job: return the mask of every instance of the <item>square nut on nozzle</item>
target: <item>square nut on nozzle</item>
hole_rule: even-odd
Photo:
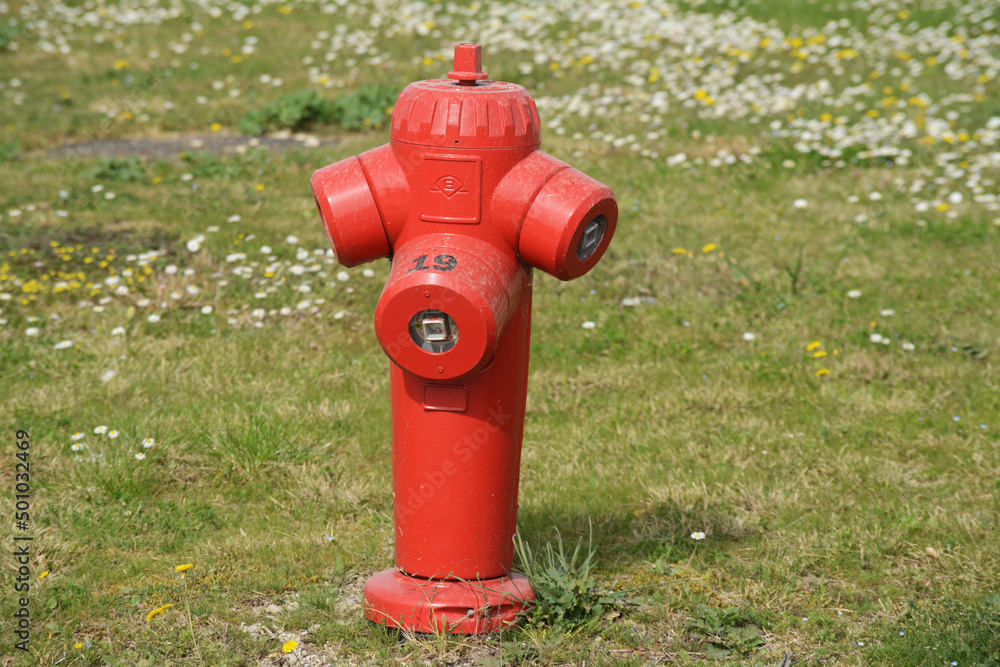
[[[438,342],[447,340],[449,336],[448,326],[446,320],[442,317],[427,317],[422,320],[423,335],[426,340],[430,342]]]

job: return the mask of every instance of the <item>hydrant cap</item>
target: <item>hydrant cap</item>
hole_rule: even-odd
[[[487,79],[487,74],[482,71],[482,50],[481,45],[473,43],[462,43],[455,46],[454,65],[455,69],[448,73],[448,78],[456,80],[467,85],[475,85],[475,81]]]
[[[455,47],[454,67],[447,79],[429,80],[411,83],[400,95],[393,109],[391,125],[391,141],[424,146],[479,149],[537,147],[540,142],[540,122],[534,101],[524,88],[516,84],[488,80],[482,69],[482,50],[479,44],[463,43]]]

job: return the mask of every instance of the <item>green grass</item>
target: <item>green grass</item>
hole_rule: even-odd
[[[486,638],[400,637],[363,622],[358,598],[366,577],[393,564],[387,364],[371,324],[388,262],[343,271],[313,252],[328,245],[307,186],[312,170],[386,142],[386,128],[347,133],[334,124],[312,128],[339,143],[289,152],[216,156],[197,148],[169,159],[46,157],[65,141],[121,136],[155,138],[169,133],[236,134],[240,118],[298,89],[344,100],[370,82],[397,88],[451,69],[436,56],[456,27],[404,41],[389,29],[407,18],[385,10],[376,46],[388,57],[370,69],[335,58],[325,73],[334,85],[311,81],[303,57],[322,67],[322,51],[309,47],[318,30],[370,25],[372,14],[335,16],[291,2],[287,14],[272,5],[237,21],[196,11],[162,25],[121,28],[122,35],[85,27],[73,38],[75,62],[32,48],[34,37],[1,55],[0,180],[0,310],[0,424],[31,431],[33,558],[31,655],[3,658],[10,664],[140,664],[278,665],[286,640],[335,664],[647,664],[655,662],[775,665],[790,651],[801,664],[888,665],[997,665],[996,600],[1000,568],[1000,379],[995,364],[1000,318],[1000,232],[995,213],[973,202],[964,173],[934,187],[965,188],[955,216],[914,210],[910,183],[944,177],[939,146],[916,145],[910,165],[825,160],[767,136],[759,126],[672,107],[650,149],[693,158],[682,168],[609,145],[593,134],[644,135],[650,125],[638,115],[566,117],[566,135],[544,128],[543,148],[614,188],[622,211],[609,254],[591,274],[567,284],[537,272],[519,509],[519,537],[554,564],[553,596],[561,584],[584,606],[609,590],[625,598],[583,629],[542,621]],[[538,96],[572,94],[594,81],[620,86],[623,72],[580,66],[521,74],[514,45],[486,55],[490,74],[523,82]],[[784,26],[825,24],[815,4],[759,2],[739,11]],[[983,100],[953,105],[972,128],[996,114],[994,78]],[[755,163],[713,167],[693,160],[755,145],[764,151]],[[582,570],[560,558],[560,547],[587,539],[595,551]],[[954,93],[972,86],[935,70],[915,85]],[[574,25],[564,16],[539,38],[556,48]],[[988,167],[976,186],[996,195],[997,169]],[[232,62],[250,35],[259,37],[257,54]],[[129,293],[90,289],[115,275]],[[168,46],[193,35],[176,68]],[[5,557],[0,586],[12,591],[15,571]],[[928,4],[914,19],[934,25],[939,11]],[[3,491],[0,512],[13,516],[12,492]],[[14,599],[4,594],[0,614],[11,617]],[[99,108],[117,101],[119,113],[111,120]],[[259,81],[264,74],[285,79],[281,88]],[[807,118],[828,109],[813,102]]]

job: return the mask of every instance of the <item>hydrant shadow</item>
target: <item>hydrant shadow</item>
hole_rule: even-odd
[[[578,543],[591,546],[597,571],[622,572],[640,565],[666,560],[676,562],[687,561],[696,554],[701,561],[710,562],[721,556],[731,547],[759,530],[759,518],[748,516],[747,512],[728,503],[713,503],[705,498],[692,503],[664,500],[639,505],[601,508],[596,511],[567,511],[564,506],[532,506],[520,508],[518,516],[518,537],[537,548],[560,539],[571,549]]]

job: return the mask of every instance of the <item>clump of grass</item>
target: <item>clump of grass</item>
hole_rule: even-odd
[[[127,157],[114,157],[103,160],[87,171],[85,175],[91,179],[108,180],[126,182],[143,182],[149,180],[145,165],[141,158],[133,156]]]
[[[724,658],[734,654],[745,655],[763,646],[765,642],[762,627],[767,621],[760,613],[754,610],[741,610],[733,607],[725,608],[718,608],[700,605],[688,622],[686,630],[695,636],[702,645],[705,655],[715,658]]]
[[[289,426],[267,414],[262,409],[248,415],[238,415],[228,418],[209,434],[212,444],[212,453],[222,461],[227,461],[235,469],[250,477],[256,477],[265,469],[276,466],[282,461],[296,463],[301,463],[311,458],[316,450],[301,443],[299,426]]]
[[[74,470],[79,487],[89,489],[99,489],[107,497],[116,501],[126,501],[151,495],[156,489],[161,467],[155,463],[162,455],[162,451],[158,448],[149,453],[137,452],[135,447],[109,440],[105,440],[95,445],[85,445],[82,455],[77,456],[74,465]],[[141,458],[135,457],[139,453],[143,454]]]
[[[286,129],[296,131],[305,130],[318,125],[337,123],[347,130],[379,129],[388,118],[398,93],[395,88],[378,84],[367,84],[356,91],[333,100],[324,97],[312,90],[304,89],[285,95],[259,109],[248,112],[240,121],[238,127],[243,133],[254,135]]]
[[[389,117],[393,106],[398,96],[398,92],[395,88],[378,84],[368,84],[361,87],[358,91],[341,97],[334,101],[333,106],[334,116],[337,122],[345,129],[354,131],[366,129],[379,129]]]
[[[18,27],[13,21],[8,21],[5,23],[0,24],[0,54],[11,49],[10,44],[15,43],[19,32]]]
[[[330,123],[333,119],[333,106],[330,100],[309,89],[302,89],[283,96],[259,109],[248,112],[239,122],[238,127],[243,134],[255,135],[283,129],[304,130],[314,125]]]
[[[22,154],[21,145],[19,142],[14,141],[12,142],[0,142],[0,161],[11,161],[20,158]]]
[[[895,630],[890,634],[891,640],[887,641],[870,656],[872,664],[891,665],[957,664],[972,667],[1000,667],[1000,594],[993,593],[980,599],[964,602],[949,600],[931,607],[911,601],[903,616],[904,624],[897,637]]]
[[[536,552],[516,533],[515,538],[515,549],[523,572],[531,579],[535,594],[535,603],[524,612],[528,624],[548,626],[556,630],[569,631],[591,628],[609,611],[623,603],[623,593],[610,590],[602,586],[593,575],[596,551],[592,546],[592,532],[584,553],[582,538],[568,555],[560,536],[557,532],[557,544],[546,543],[542,549]]]
[[[189,166],[189,172],[196,178],[218,179],[239,177],[245,173],[243,163],[239,160],[224,160],[207,152],[199,151],[185,153],[182,157],[183,162]]]

